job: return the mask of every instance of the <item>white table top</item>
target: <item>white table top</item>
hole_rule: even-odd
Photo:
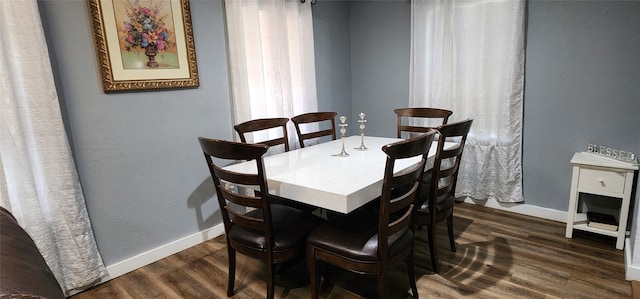
[[[337,157],[332,155],[340,153],[343,144],[340,139],[270,156],[264,158],[265,169],[270,193],[294,200],[341,213],[349,213],[381,195],[382,182],[384,174],[386,155],[381,149],[384,145],[399,141],[402,139],[365,136],[364,143],[368,150],[362,151],[353,149],[360,146],[361,140],[360,136],[345,137],[345,151],[350,155],[346,157]],[[245,173],[256,173],[255,162],[233,164],[224,168],[234,171]],[[418,162],[419,158],[396,160],[396,172],[407,168]],[[434,142],[430,150],[427,169],[432,167],[436,149],[437,142]]]

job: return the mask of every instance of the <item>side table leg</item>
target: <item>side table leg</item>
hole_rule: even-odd
[[[574,165],[573,169],[571,189],[569,205],[567,214],[566,235],[565,233],[566,238],[572,238],[573,230],[573,226],[575,219],[575,215],[577,212],[579,196],[577,190],[579,175],[579,167],[575,166]]]

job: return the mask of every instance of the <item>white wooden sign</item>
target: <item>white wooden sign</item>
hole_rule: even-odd
[[[595,154],[606,157],[614,159],[620,161],[634,164],[638,164],[637,157],[634,153],[617,149],[614,149],[606,146],[593,144],[588,144],[587,151],[589,153]]]

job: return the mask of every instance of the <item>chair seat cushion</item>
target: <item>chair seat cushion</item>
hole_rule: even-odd
[[[273,248],[274,253],[285,251],[301,246],[305,241],[308,234],[312,231],[320,224],[325,221],[321,218],[316,216],[285,205],[276,204],[272,204],[271,207],[273,227],[273,239],[274,243]],[[235,224],[230,230],[228,234],[229,239],[233,240],[246,246],[259,250],[266,250],[264,231],[250,229]],[[262,218],[262,214],[261,210],[254,210],[247,213],[248,216]]]
[[[338,215],[332,218],[312,232],[307,239],[307,245],[353,260],[368,261],[378,261],[378,236],[377,232],[378,218],[378,214],[366,208],[362,208],[346,215]],[[409,243],[413,241],[413,231],[407,230],[390,237],[389,255],[393,256],[406,247]]]
[[[292,200],[286,198],[271,194],[268,194],[269,199],[271,204],[276,204],[293,207],[294,208],[306,213],[310,213],[317,209],[317,207],[300,202]]]

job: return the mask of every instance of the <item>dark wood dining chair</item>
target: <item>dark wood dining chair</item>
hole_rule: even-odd
[[[411,222],[414,211],[414,205],[423,175],[428,152],[433,140],[434,132],[383,146],[382,150],[387,156],[379,205],[377,211],[364,207],[347,214],[336,215],[311,233],[307,239],[307,262],[311,283],[311,298],[318,298],[320,287],[320,276],[327,276],[325,269],[327,264],[361,274],[377,275],[379,298],[388,298],[388,270],[405,261],[413,297],[418,298],[414,269],[414,229]],[[397,160],[410,157],[421,157],[419,162],[408,169],[394,174],[394,166]]]
[[[276,275],[276,265],[294,261],[303,261],[305,253],[305,241],[308,234],[324,221],[318,217],[305,213],[289,206],[270,203],[268,196],[263,158],[269,147],[263,144],[255,144],[241,143],[200,137],[199,141],[214,183],[225,229],[229,264],[229,270],[227,296],[233,296],[234,288],[236,261],[236,252],[266,262],[267,298],[274,298],[274,282]],[[236,161],[240,160],[255,161],[257,173],[241,173],[225,170],[223,164],[215,164],[213,157],[217,161]],[[243,188],[236,187],[243,186],[259,191],[253,195],[242,192]]]
[[[292,117],[291,120],[294,124],[301,149],[306,146],[305,140],[314,139],[327,136],[331,138],[331,140],[336,140],[336,131],[335,118],[337,114],[336,112],[313,112],[299,115]],[[313,125],[318,125],[318,130],[309,130]]]
[[[252,143],[259,143],[268,145],[270,149],[276,146],[281,146],[286,153],[290,150],[287,129],[288,118],[262,118],[241,123],[234,126],[235,131],[239,134],[242,143],[247,143],[247,135],[259,132],[267,132],[267,130],[275,130],[280,132],[275,132],[279,137],[257,141],[254,139]],[[317,209],[316,207],[308,205],[275,195],[269,195],[272,202],[291,206],[304,211],[310,213]]]
[[[449,118],[452,114],[452,111],[444,109],[423,107],[418,107],[414,108],[399,108],[394,110],[394,112],[397,116],[397,138],[406,138],[415,136],[426,132],[439,126],[447,124]],[[427,169],[425,173],[425,178],[431,178],[431,169]],[[439,137],[436,134],[436,139]]]
[[[253,134],[254,139],[250,139],[250,143],[260,143],[268,145],[270,147],[278,146],[282,145],[284,147],[284,151],[289,151],[290,149],[288,138],[287,128],[288,118],[263,118],[252,120],[237,124],[234,127],[235,131],[239,134],[240,139],[243,143],[247,143],[248,137],[249,134]],[[276,131],[278,137],[261,140],[255,139],[255,133],[264,132],[267,134],[272,131]]]
[[[437,251],[436,225],[446,219],[451,252],[456,252],[453,230],[453,212],[455,200],[455,192],[460,163],[467,137],[471,127],[473,119],[466,120],[441,126],[435,129],[439,132],[437,147],[433,167],[430,172],[430,177],[425,176],[416,207],[417,207],[414,222],[417,226],[426,226],[428,235],[432,267],[434,273],[439,273],[440,269]],[[455,142],[455,146],[445,149],[445,142]]]
[[[431,129],[441,125],[447,124],[448,119],[452,113],[450,110],[434,108],[401,108],[393,110],[397,116],[397,138],[406,138],[406,136],[411,137],[415,135],[424,133]]]

